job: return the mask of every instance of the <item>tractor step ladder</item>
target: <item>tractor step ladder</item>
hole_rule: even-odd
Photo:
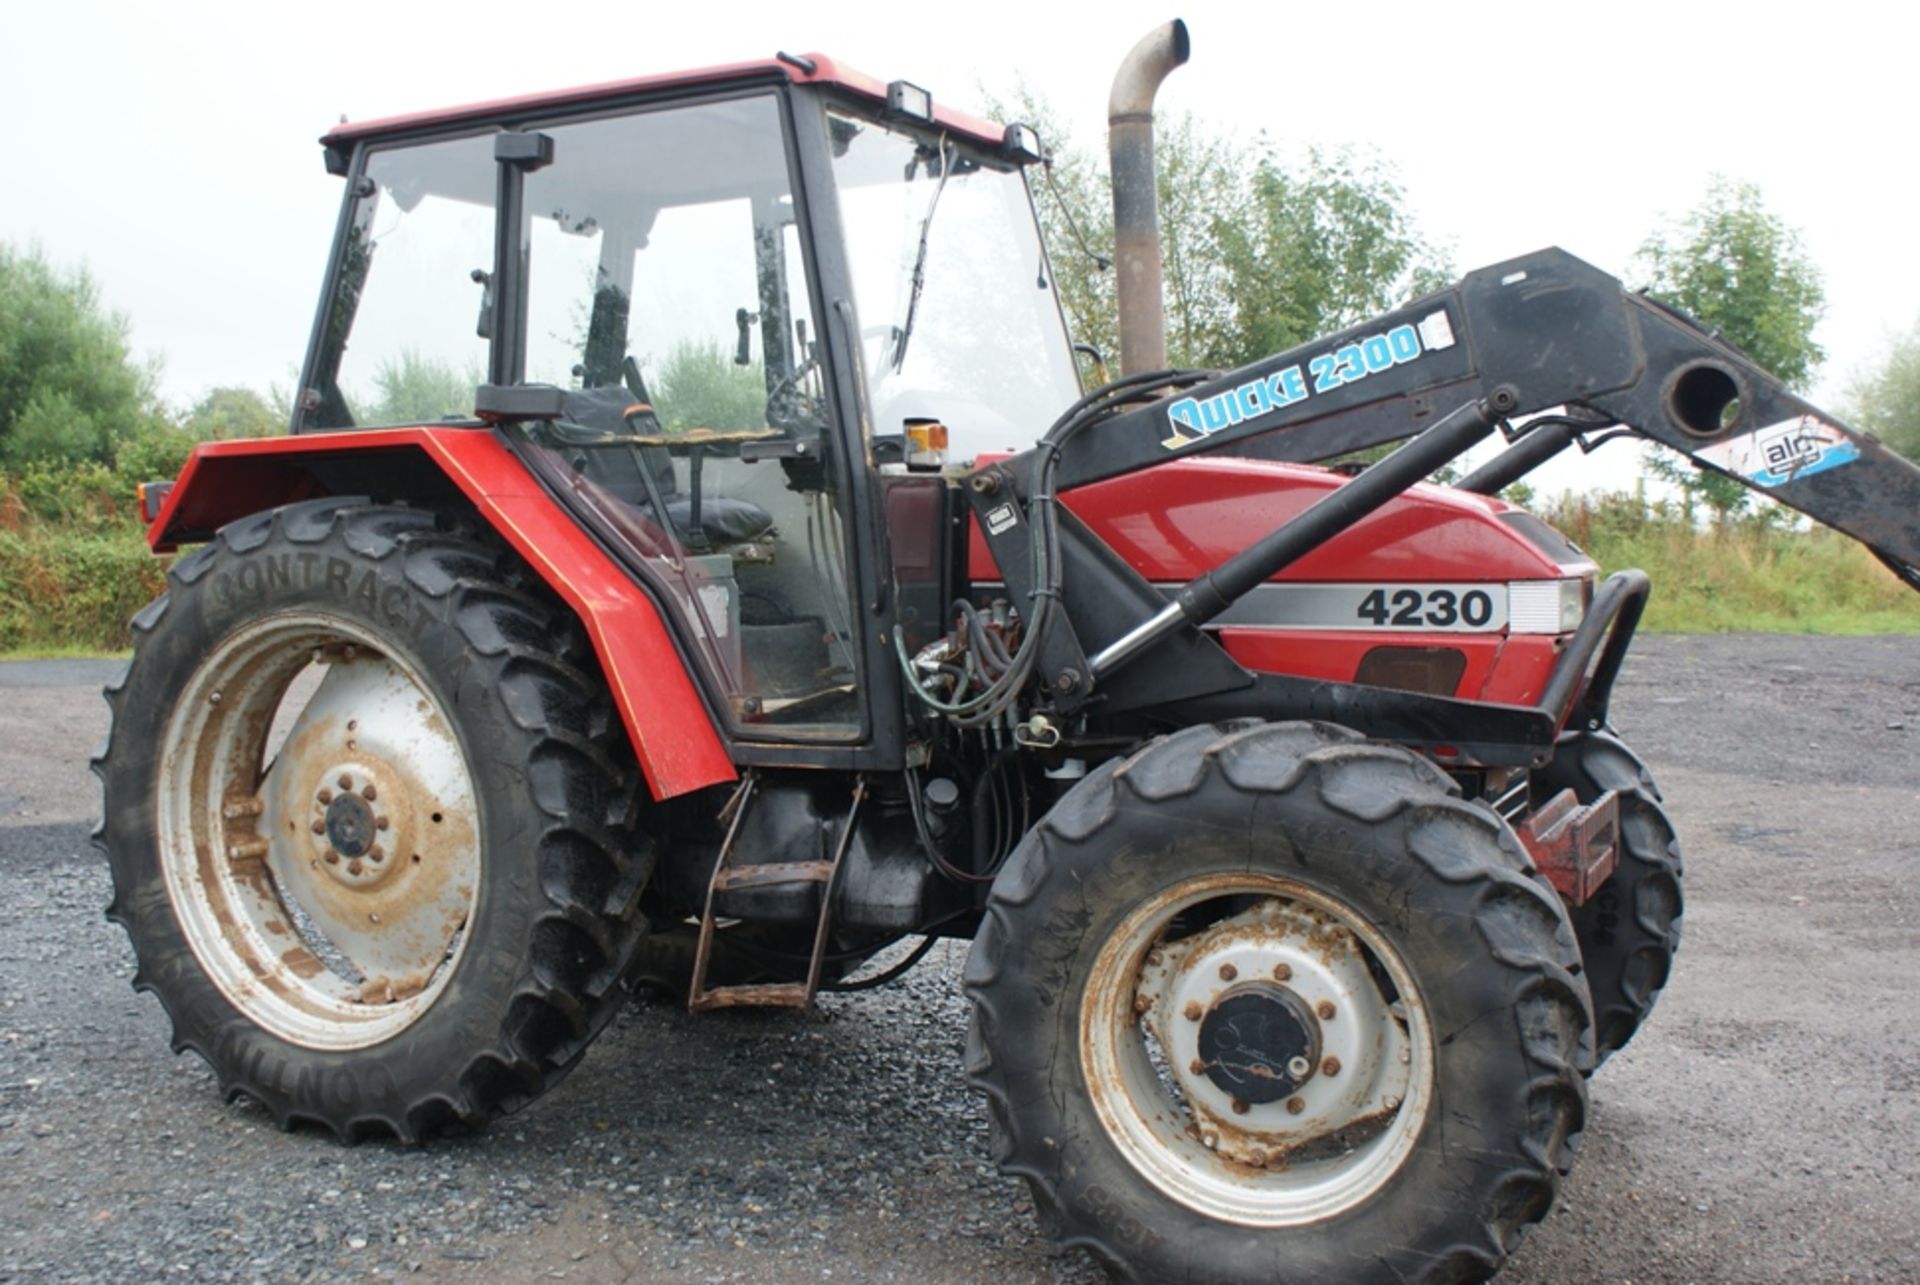
[[[865,776],[857,778],[850,808],[841,826],[830,860],[733,866],[737,840],[759,778],[751,770],[721,815],[728,818],[727,831],[708,886],[687,998],[690,1012],[740,1006],[805,1007],[811,1005],[818,990],[830,933],[833,895],[838,871],[848,849],[867,786]],[[715,901],[718,894],[729,889],[779,886],[800,883],[818,884],[820,891],[816,927],[806,981],[798,982],[709,987],[706,982],[716,935]]]

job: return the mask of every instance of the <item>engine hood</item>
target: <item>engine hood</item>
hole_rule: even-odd
[[[1142,576],[1154,582],[1185,582],[1216,566],[1275,529],[1347,480],[1339,473],[1315,466],[1235,458],[1180,459],[1064,493],[1063,502]],[[1458,582],[1551,579],[1592,570],[1586,555],[1537,518],[1497,499],[1425,484],[1416,486],[1280,573],[1274,580],[1306,582]],[[970,532],[969,575],[975,582],[1000,578],[978,525]]]

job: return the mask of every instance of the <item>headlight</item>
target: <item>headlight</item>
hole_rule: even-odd
[[[933,106],[930,91],[902,80],[896,80],[887,86],[887,108],[891,113],[928,123],[933,121]]]
[[[1575,631],[1582,622],[1591,593],[1591,579],[1581,577],[1567,579],[1511,582],[1509,588],[1509,632],[1516,634],[1560,634]]]

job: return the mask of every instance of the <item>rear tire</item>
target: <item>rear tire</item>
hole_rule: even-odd
[[[1089,774],[1028,834],[997,881],[965,972],[973,1009],[967,1072],[986,1096],[997,1162],[1028,1181],[1045,1227],[1058,1245],[1088,1249],[1115,1277],[1128,1280],[1465,1280],[1493,1274],[1527,1227],[1547,1213],[1584,1121],[1590,1007],[1565,912],[1498,817],[1458,799],[1455,784],[1422,757],[1323,724],[1289,723],[1234,730],[1193,727]]]
[[[454,1122],[472,1125],[516,1109],[554,1086],[612,1017],[645,924],[637,903],[653,857],[637,827],[637,784],[618,721],[575,620],[489,533],[459,530],[426,511],[326,498],[242,518],[172,567],[168,593],[134,618],[135,656],[108,694],[113,728],[94,766],[104,785],[104,822],[97,836],[115,880],[108,915],[127,930],[137,957],[136,988],[156,993],[173,1024],[173,1046],[205,1058],[228,1097],[260,1101],[282,1126],[316,1122],[346,1140],[384,1131],[410,1142]]]
[[[1620,845],[1616,870],[1588,902],[1569,911],[1580,945],[1595,1012],[1596,1068],[1629,1042],[1646,1020],[1668,980],[1680,940],[1684,897],[1681,849],[1658,788],[1644,763],[1621,741],[1608,732],[1586,732],[1563,737],[1549,766],[1534,776],[1535,803],[1542,802],[1571,787],[1582,804],[1589,803],[1610,789],[1619,791]]]

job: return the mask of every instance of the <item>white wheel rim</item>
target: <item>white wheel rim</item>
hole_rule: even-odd
[[[168,722],[157,784],[159,858],[166,889],[189,946],[210,980],[251,1022],[294,1044],[323,1051],[362,1048],[390,1038],[420,1019],[443,991],[465,946],[481,873],[475,792],[458,738],[418,672],[359,626],[328,616],[285,613],[253,622],[223,640],[190,678]]]
[[[1081,1008],[1081,1056],[1092,1105],[1112,1142],[1131,1165],[1171,1199],[1212,1219],[1255,1227],[1291,1227],[1322,1221],[1365,1202],[1401,1168],[1419,1137],[1433,1097],[1433,1039],[1420,990],[1398,953],[1367,919],[1320,890],[1279,878],[1242,873],[1199,877],[1167,888],[1136,909],[1102,947],[1089,976]],[[1288,1075],[1306,1077],[1282,1097],[1263,1102],[1239,1101],[1219,1083],[1226,1059],[1200,1057],[1201,1030],[1228,1017],[1223,1001],[1257,993],[1263,1006],[1308,1015],[1300,1028],[1312,1030],[1312,1057],[1300,1052]],[[1197,931],[1170,934],[1182,912],[1231,897],[1233,910]],[[1256,1058],[1253,1068],[1268,1084],[1288,1085]]]

